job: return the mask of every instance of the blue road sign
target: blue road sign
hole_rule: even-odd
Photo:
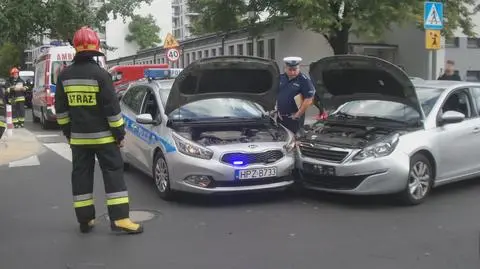
[[[424,29],[429,30],[439,30],[443,29],[443,18],[444,20],[443,11],[443,3],[439,2],[425,2],[424,5]]]

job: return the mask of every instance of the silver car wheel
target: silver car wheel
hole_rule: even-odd
[[[166,191],[168,187],[168,170],[167,165],[164,159],[162,158],[158,158],[155,169],[155,182],[158,189],[162,193]]]
[[[431,172],[428,164],[421,161],[417,161],[413,166],[410,173],[409,182],[409,190],[412,197],[417,200],[424,198],[428,191],[430,187],[431,181]]]

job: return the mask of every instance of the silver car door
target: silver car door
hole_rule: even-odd
[[[143,104],[147,91],[146,86],[134,86],[126,92],[122,99],[124,106],[124,113],[126,129],[127,134],[125,140],[124,151],[128,161],[135,166],[141,168],[141,162],[138,158],[140,152],[139,150],[139,146],[141,142],[139,125],[136,121],[136,116],[140,114],[142,104]]]
[[[476,152],[475,159],[478,161],[474,163],[474,170],[480,172],[480,86],[478,87],[472,87],[471,90],[473,104],[475,108],[476,112],[476,118],[471,120],[473,120],[475,125],[473,130],[472,131],[476,136],[477,137],[472,145],[472,151]]]
[[[475,112],[472,108],[472,102],[469,94],[468,89],[458,89],[450,94],[445,100],[441,110],[439,112],[439,116],[446,111],[451,110],[457,111],[465,114],[465,120],[461,122],[448,124],[441,126],[437,126],[436,130],[437,134],[435,143],[438,147],[437,174],[437,180],[441,180],[464,175],[472,171],[478,161],[476,157],[477,151],[472,148],[472,145],[475,145],[479,139],[478,135],[475,131],[475,128],[478,127],[478,121],[476,117]]]
[[[149,169],[152,167],[153,163],[152,153],[155,148],[156,138],[158,135],[155,130],[157,125],[151,124],[139,124],[141,131],[142,143],[138,144],[139,155],[138,158],[145,168]],[[147,87],[147,94],[142,105],[141,114],[149,114],[152,118],[158,122],[160,121],[160,117],[158,102],[155,94],[152,88]]]

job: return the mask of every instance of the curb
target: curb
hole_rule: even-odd
[[[0,166],[8,164],[11,162],[18,161],[35,155],[41,151],[42,147],[40,142],[36,138],[34,134],[29,131],[25,129],[14,129],[12,137],[5,137],[0,140]]]

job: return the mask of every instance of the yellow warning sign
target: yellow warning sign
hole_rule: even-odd
[[[435,50],[437,50],[441,48],[441,34],[440,30],[426,30],[425,33],[425,35],[426,49]]]
[[[179,43],[177,41],[173,36],[171,33],[168,33],[165,39],[163,47],[166,48],[172,48],[179,47]]]

